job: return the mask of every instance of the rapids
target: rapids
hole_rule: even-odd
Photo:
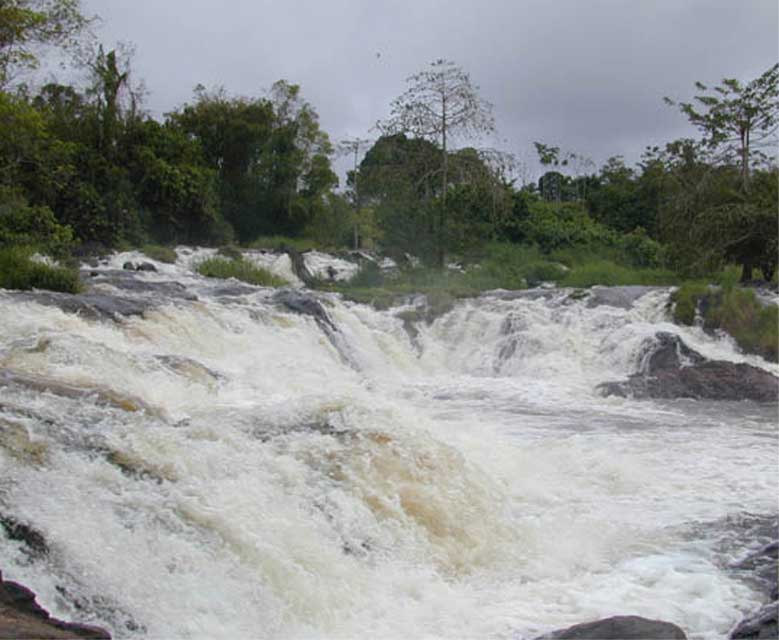
[[[402,316],[421,301],[383,311],[317,293],[330,324],[280,305],[269,289],[226,291],[189,270],[203,250],[179,250],[179,263],[132,276],[144,282],[178,282],[195,296],[161,299],[159,290],[121,292],[156,302],[142,314],[111,321],[72,313],[6,292],[0,295],[0,517],[25,523],[45,539],[45,554],[0,531],[0,566],[5,577],[32,587],[52,615],[107,626],[116,638],[532,638],[548,630],[608,615],[635,614],[678,623],[691,638],[721,638],[762,596],[727,566],[777,533],[777,407],[747,402],[644,401],[600,397],[593,389],[602,381],[622,379],[639,369],[645,341],[659,331],[673,332],[706,357],[746,362],[779,374],[778,366],[739,352],[732,340],[669,322],[667,289],[632,290],[610,305],[557,288],[521,293],[496,292],[461,302],[436,321],[409,326]],[[257,254],[254,260],[290,277],[288,261]],[[106,273],[142,256],[122,253],[97,270]],[[108,282],[94,286],[106,295],[119,292]]]

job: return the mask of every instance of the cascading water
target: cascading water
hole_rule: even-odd
[[[0,294],[0,517],[23,523],[41,534],[47,549],[37,552],[22,540],[0,537],[0,564],[5,576],[30,585],[53,614],[108,626],[116,638],[440,637],[531,638],[547,630],[608,615],[631,613],[676,622],[693,638],[719,638],[762,598],[726,567],[750,545],[759,545],[776,514],[776,407],[756,404],[602,398],[594,390],[600,382],[623,378],[639,369],[643,344],[659,330],[674,333],[706,357],[742,361],[779,373],[776,366],[738,352],[732,341],[668,323],[666,290],[634,291],[625,303],[597,304],[559,289],[462,301],[436,321],[409,326],[403,307],[382,312],[320,294],[328,324],[280,305],[268,289],[238,289],[194,275],[183,253],[178,264],[135,276],[149,283],[176,280],[197,296],[158,300],[143,315],[100,321],[9,294]],[[123,292],[144,299],[161,293]]]

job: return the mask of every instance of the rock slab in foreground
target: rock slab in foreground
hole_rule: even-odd
[[[94,626],[69,623],[54,618],[36,602],[34,593],[18,583],[3,580],[0,573],[0,639],[29,640],[49,639],[54,640],[70,640],[79,639],[110,640],[112,636],[105,630]]]
[[[686,635],[682,629],[676,625],[665,621],[653,620],[637,616],[616,616],[595,621],[579,624],[565,629],[554,631],[536,640],[686,640]]]

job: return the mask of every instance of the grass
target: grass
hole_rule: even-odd
[[[660,286],[676,285],[679,281],[678,277],[673,271],[651,268],[639,268],[624,266],[608,260],[596,260],[575,266],[558,282],[561,286],[575,287],[589,287],[595,285],[616,286],[637,285]]]
[[[376,266],[368,264],[348,283],[320,283],[319,288],[341,292],[347,299],[372,304],[378,307],[386,307],[396,303],[405,296],[417,293],[435,296],[444,291],[451,299],[475,296],[484,291],[497,289],[520,290],[550,281],[562,286],[579,288],[597,285],[675,285],[680,280],[675,273],[667,270],[627,266],[619,262],[619,253],[607,248],[588,246],[545,254],[536,247],[493,242],[468,257],[468,265],[463,272],[420,268],[408,269],[392,279],[385,278]]]
[[[217,251],[217,255],[235,260],[239,260],[242,259],[243,255],[241,251],[237,246],[233,245],[224,245],[226,246],[219,247]]]
[[[156,261],[171,264],[175,263],[177,259],[177,255],[174,249],[170,247],[158,245],[153,245],[149,244],[142,247],[141,252],[150,258]]]
[[[70,293],[79,293],[83,288],[76,269],[59,266],[51,266],[30,259],[34,250],[24,247],[8,247],[0,249],[0,288],[21,290],[40,289]]]
[[[770,360],[779,361],[779,308],[775,305],[762,305],[753,290],[739,287],[736,283],[738,271],[734,269],[726,269],[720,279],[720,287],[716,288],[697,283],[685,283],[673,295],[675,321],[688,325],[694,324],[698,310],[705,329],[712,330],[721,329],[731,335],[744,352],[759,355]]]
[[[288,284],[285,280],[258,266],[245,259],[235,259],[216,256],[205,260],[198,264],[196,268],[197,272],[206,277],[226,279],[233,278],[258,286],[276,287]]]

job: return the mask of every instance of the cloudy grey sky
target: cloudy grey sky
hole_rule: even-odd
[[[530,163],[534,157],[532,142],[537,140],[589,155],[600,164],[611,155],[621,154],[635,162],[645,146],[691,134],[683,116],[662,102],[663,95],[689,99],[696,79],[712,84],[727,76],[751,80],[779,59],[779,2],[772,0],[221,0],[82,0],[86,11],[102,17],[98,33],[107,45],[126,40],[137,47],[133,68],[148,88],[147,108],[157,117],[191,99],[194,85],[223,86],[234,95],[259,96],[281,77],[302,86],[303,96],[318,109],[322,125],[335,142],[346,136],[367,136],[377,120],[387,117],[391,100],[406,89],[405,79],[437,58],[449,58],[468,71],[484,98],[493,103],[499,133],[485,143],[514,152]]]

